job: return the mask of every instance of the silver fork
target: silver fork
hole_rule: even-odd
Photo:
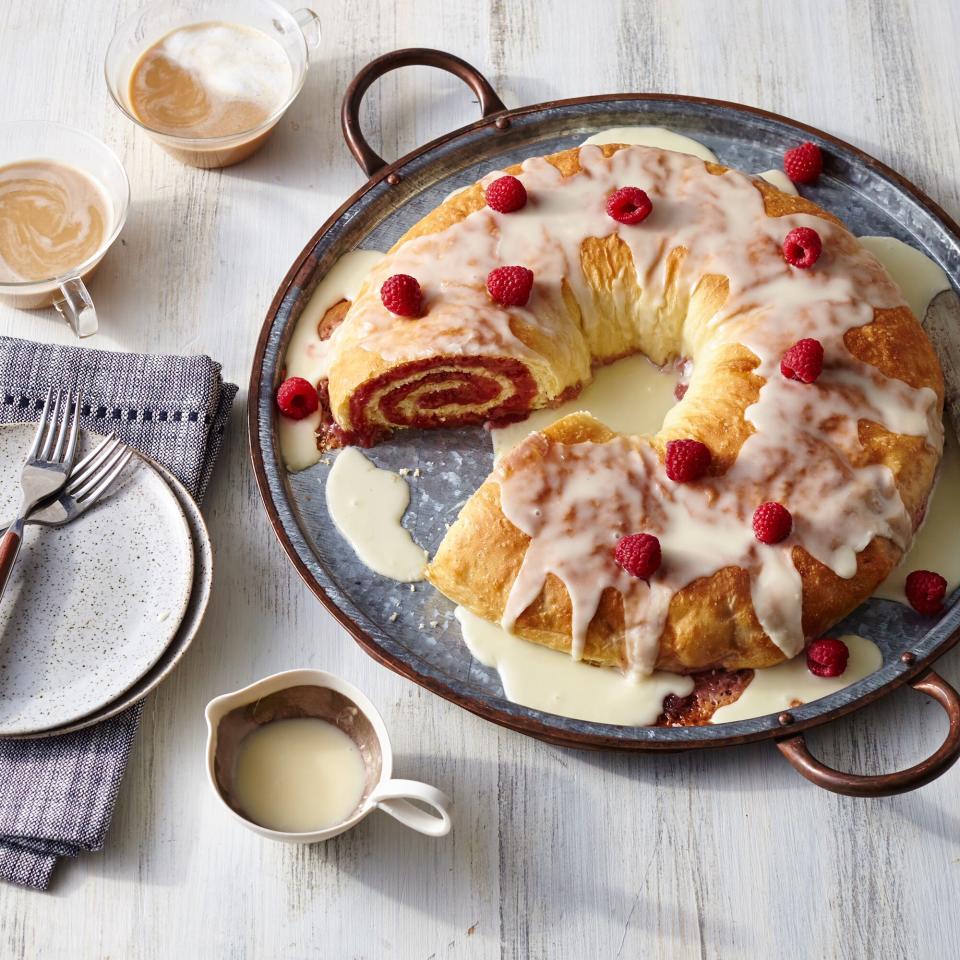
[[[71,473],[66,487],[55,499],[28,515],[26,524],[38,524],[48,526],[60,526],[75,519],[95,504],[110,489],[134,454],[132,449],[113,435],[109,435],[98,447],[79,462]]]
[[[40,502],[52,496],[65,486],[75,457],[80,409],[79,393],[51,389],[48,392],[36,434],[21,475],[22,499],[18,515],[0,540],[0,599],[4,591],[21,546],[25,519],[32,509]]]

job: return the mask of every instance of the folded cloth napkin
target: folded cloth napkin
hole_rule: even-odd
[[[79,389],[83,398],[82,427],[102,434],[111,432],[167,467],[198,500],[202,497],[214,466],[237,387],[221,380],[220,366],[208,357],[149,356],[45,345],[0,336],[0,424],[37,420],[49,386]],[[102,848],[142,710],[140,703],[113,718],[74,733],[37,740],[0,740],[0,879],[45,890],[58,858]]]

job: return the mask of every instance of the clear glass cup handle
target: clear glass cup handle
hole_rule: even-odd
[[[451,820],[449,812],[451,801],[442,791],[430,785],[417,781],[398,779],[391,779],[379,785],[369,797],[369,801],[405,825],[423,834],[437,837],[446,835],[451,830]],[[433,809],[434,813],[429,813],[408,801],[416,800],[425,804]]]
[[[89,337],[97,332],[98,326],[97,314],[89,293],[82,279],[78,277],[67,280],[60,284],[60,296],[53,302],[56,308],[79,338]]]
[[[321,40],[320,18],[313,10],[306,8],[300,8],[292,13],[303,34],[309,54],[313,54],[319,47]]]

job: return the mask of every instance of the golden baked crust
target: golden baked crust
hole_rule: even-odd
[[[720,667],[731,670],[772,666],[786,657],[769,639],[753,611],[749,576],[743,569],[727,567],[689,585],[673,595],[656,668],[684,673]],[[441,544],[427,571],[427,579],[450,599],[489,621],[500,622],[530,538],[507,520],[500,507],[500,484],[491,476],[469,500]],[[864,601],[897,563],[902,552],[887,539],[877,538],[859,554],[857,574],[849,580],[841,578],[801,548],[794,548],[793,559],[803,579],[803,624],[805,636],[818,636]],[[512,631],[528,640],[565,652],[571,652],[571,601],[563,582],[551,574],[541,595],[517,620]],[[588,630],[582,658],[593,663],[626,668],[623,601],[618,591],[606,589]],[[936,465],[936,454],[911,443],[898,451],[908,469],[901,471],[900,492],[914,517],[921,517]],[[587,414],[573,414],[544,429],[543,435],[566,444],[607,441],[617,435]],[[913,440],[867,429],[860,432],[875,456],[880,457],[900,440]],[[697,435],[728,449],[724,419],[716,419],[711,432],[698,420]],[[659,434],[655,442],[661,447],[670,436]],[[682,433],[682,422],[674,425]]]
[[[601,239],[591,237],[583,244],[581,266],[593,294],[589,312],[605,321],[590,326],[587,337],[582,336],[581,309],[572,296],[566,297],[567,314],[543,318],[550,335],[512,315],[510,321],[512,333],[532,351],[526,362],[538,389],[526,409],[536,409],[552,405],[557,398],[589,380],[591,368],[641,351],[660,366],[676,355],[680,328],[688,311],[697,311],[709,317],[712,305],[724,301],[727,281],[722,277],[705,276],[691,298],[677,283],[656,323],[639,323],[636,314],[624,313],[623,302],[631,303],[630,290],[613,289],[622,283],[640,293],[629,248],[614,236]],[[357,318],[364,308],[379,307],[379,287],[392,272],[390,255],[418,238],[439,234],[485,206],[483,186],[479,182],[453,195],[413,226],[393,245],[379,268],[371,272],[344,320],[330,365],[329,396],[332,415],[343,430],[349,432],[366,426],[392,430],[406,425],[383,420],[376,409],[370,411],[369,423],[359,424],[350,403],[358,392],[382,380],[389,384],[410,362],[386,359],[367,345],[368,330]],[[839,224],[839,220],[804,198],[788,196],[759,178],[755,185],[763,196],[767,214],[810,213]],[[543,158],[567,178],[582,172],[577,148]],[[389,331],[399,353],[405,341],[422,337],[423,320],[413,324],[398,318]],[[455,312],[444,313],[442,304],[432,305],[428,321],[442,332],[457,324]],[[668,271],[676,278],[685,251],[677,248],[668,254]],[[623,144],[607,144],[599,148],[605,158],[624,148]],[[713,174],[722,174],[729,168],[706,162],[705,167]],[[460,422],[454,409],[446,422],[453,426]],[[505,173],[520,174],[522,164],[506,168]],[[438,348],[432,356],[443,360],[444,352]]]
[[[695,437],[710,447],[714,477],[729,471],[753,429],[743,413],[756,402],[765,379],[757,374],[758,357],[740,343],[728,342],[708,352],[702,349],[713,335],[708,322],[728,298],[728,278],[705,273],[691,289],[682,281],[684,247],[664,251],[666,290],[662,309],[642,323],[632,310],[643,294],[628,246],[615,235],[583,241],[580,264],[593,300],[582,309],[572,294],[563,298],[568,310],[537,327],[511,316],[511,332],[529,352],[522,358],[536,385],[527,407],[543,407],[589,378],[592,366],[640,351],[660,365],[686,351],[698,354],[698,374],[681,402],[669,412],[659,433],[648,440],[662,462],[668,440]],[[764,667],[785,659],[759,622],[752,603],[750,574],[738,567],[727,567],[689,583],[673,595],[661,638],[656,667],[681,672]],[[487,620],[500,621],[531,539],[502,512],[500,479],[494,473],[467,503],[428,568],[428,579],[445,595]],[[907,306],[875,310],[872,321],[847,331],[842,339],[852,356],[887,376],[935,393],[942,413],[943,381],[934,350]],[[803,582],[802,619],[804,636],[818,636],[867,598],[901,558],[901,547],[879,535],[857,554],[856,575],[843,579],[798,545],[791,556]],[[897,434],[863,418],[857,424],[860,448],[851,458],[852,467],[881,464],[889,469],[914,528],[920,524],[939,460],[939,452],[922,437]],[[367,383],[395,375],[409,359],[389,360],[363,347],[365,331],[351,320],[378,291],[383,278],[391,272],[390,256],[370,278],[344,321],[330,375],[330,398],[334,417],[345,430],[356,429],[357,408],[350,403]],[[572,649],[572,602],[561,579],[548,573],[541,595],[516,619],[513,630],[523,638],[564,652]],[[584,660],[626,668],[623,595],[608,587],[589,626],[582,651]],[[482,186],[478,183],[448,200],[408,231],[393,249],[443,231],[485,206]],[[589,415],[577,413],[543,431],[549,441],[562,444],[607,443],[617,436]],[[762,180],[753,181],[769,217],[803,213],[840,225],[838,220],[806,199],[785,195]],[[441,327],[457,322],[439,303],[419,326],[397,323],[391,332],[398,343],[424,335],[424,321]],[[567,178],[582,171],[577,149],[544,158]],[[504,461],[503,471],[537,454],[536,444],[526,444]],[[835,232],[837,244],[857,244],[846,231]],[[603,146],[603,157],[614,155],[623,145]],[[706,163],[709,173],[722,175],[728,168]],[[462,422],[452,404],[449,423]],[[586,323],[588,313],[604,322]]]

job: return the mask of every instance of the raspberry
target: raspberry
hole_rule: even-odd
[[[658,538],[649,534],[642,533],[629,535],[622,538],[617,542],[614,555],[617,563],[621,568],[633,577],[646,580],[658,570],[661,564],[661,548]]]
[[[767,501],[758,506],[754,513],[752,523],[754,532],[757,540],[766,544],[776,544],[788,537],[792,529],[792,517],[790,513],[782,504],[772,501]]]
[[[528,199],[526,189],[520,180],[513,176],[507,175],[497,179],[487,186],[485,193],[486,202],[489,207],[498,212],[506,214],[518,211],[526,205]]]
[[[791,265],[800,269],[809,269],[816,263],[822,253],[822,242],[820,236],[815,230],[805,227],[801,227],[788,232],[782,244],[782,252],[785,260]]]
[[[807,649],[807,665],[810,672],[819,677],[834,677],[842,675],[846,671],[849,655],[849,649],[843,641],[835,638],[824,637],[811,642]]]
[[[809,141],[803,143],[799,146],[786,151],[784,155],[783,168],[789,179],[795,183],[807,184],[816,181],[822,170],[822,153],[818,146]]]
[[[421,313],[422,299],[421,287],[416,279],[406,274],[398,274],[390,277],[382,284],[380,292],[381,299],[385,307],[392,313],[399,316],[411,318],[419,317]]]
[[[643,221],[652,212],[652,203],[645,191],[636,187],[621,187],[607,198],[606,211],[608,215],[618,222],[628,225],[636,225]]]
[[[534,275],[532,271],[522,266],[506,266],[496,268],[488,274],[486,283],[488,292],[493,300],[500,305],[508,307],[518,307],[526,305],[530,296],[534,279]]]
[[[783,376],[787,378],[809,384],[814,382],[822,372],[823,366],[824,351],[821,343],[815,339],[805,338],[795,343],[782,355],[780,369]]]
[[[922,614],[930,615],[939,613],[942,608],[948,582],[940,575],[932,571],[918,570],[910,573],[906,578],[905,589],[908,600],[913,608]]]
[[[291,419],[300,420],[316,411],[319,405],[318,390],[306,379],[299,377],[291,377],[283,382],[278,389],[276,399],[278,407],[283,415]]]
[[[711,454],[709,448],[700,441],[692,439],[670,440],[666,446],[665,464],[667,476],[678,484],[697,480],[705,474],[711,465]]]

